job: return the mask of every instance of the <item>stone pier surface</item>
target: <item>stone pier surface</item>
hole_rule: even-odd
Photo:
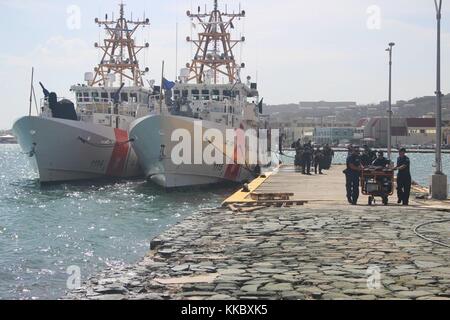
[[[194,214],[152,241],[152,250],[139,262],[133,265],[106,270],[92,278],[80,289],[69,293],[67,299],[134,299],[243,300],[354,299],[363,300],[386,299],[450,299],[450,249],[422,239],[413,232],[414,228],[424,222],[450,219],[450,214],[444,205],[431,207],[415,202],[409,207],[396,206],[349,206],[340,202],[313,201],[304,206],[285,208],[270,208],[254,212],[235,213],[224,208],[205,210]],[[419,232],[425,236],[444,243],[450,243],[450,222],[423,226]],[[307,177],[312,185],[314,177]],[[360,203],[365,204],[366,199],[362,198]],[[342,167],[333,170],[342,172]],[[319,178],[324,182],[328,179]]]

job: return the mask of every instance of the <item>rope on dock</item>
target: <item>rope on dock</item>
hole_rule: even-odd
[[[450,218],[445,220],[433,221],[427,222],[415,227],[414,230],[413,230],[416,235],[424,240],[444,247],[450,248],[450,245],[433,239],[427,237],[420,233],[419,234],[419,229],[420,229],[425,226],[435,224],[439,224],[446,223],[450,222]]]

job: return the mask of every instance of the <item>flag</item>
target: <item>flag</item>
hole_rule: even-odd
[[[262,114],[263,114],[263,102],[264,98],[262,98],[258,105],[259,113]]]
[[[174,85],[175,87],[175,82],[169,81],[167,79],[163,78],[163,89],[165,90],[169,90],[173,89]]]

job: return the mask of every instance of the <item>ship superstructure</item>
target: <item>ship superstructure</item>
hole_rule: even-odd
[[[144,86],[144,76],[149,70],[140,68],[138,57],[140,51],[149,47],[148,42],[141,46],[136,44],[135,33],[141,28],[149,26],[150,22],[145,16],[143,20],[130,20],[125,17],[124,4],[120,3],[119,19],[94,19],[97,24],[104,27],[106,36],[102,43],[95,43],[95,47],[102,51],[102,59],[93,72],[85,72],[85,84],[73,85],[70,90],[75,94],[76,108],[70,100],[57,97],[56,93],[50,92],[41,84],[44,94],[41,105],[41,113],[37,116],[28,116],[18,120],[14,125],[13,130],[22,148],[27,154],[37,171],[41,182],[56,182],[103,178],[126,178],[140,176],[142,173],[128,135],[128,129],[134,120],[151,114],[154,110],[155,101],[159,101],[159,91]]]
[[[137,137],[134,146],[147,178],[166,188],[210,184],[225,181],[241,182],[252,178],[256,163],[247,163],[243,165],[237,162],[240,153],[245,154],[248,147],[238,137],[238,145],[230,151],[230,147],[235,141],[225,140],[219,145],[214,145],[218,152],[223,153],[228,162],[214,165],[204,163],[191,163],[175,164],[170,155],[178,143],[171,141],[172,133],[179,128],[191,133],[191,137],[195,140],[196,127],[201,126],[203,132],[212,129],[220,130],[225,138],[227,129],[235,130],[238,136],[243,136],[245,130],[261,128],[259,92],[256,83],[251,83],[249,76],[244,84],[240,75],[245,64],[237,62],[234,52],[235,47],[246,39],[244,37],[234,40],[230,31],[238,19],[245,17],[245,11],[234,13],[223,12],[219,8],[217,0],[215,0],[212,11],[201,13],[200,8],[196,14],[187,11],[187,15],[200,31],[196,39],[186,38],[196,49],[192,61],[182,70],[173,89],[165,92],[167,108],[158,115],[143,118],[133,123],[130,137]],[[203,150],[213,143],[200,137]],[[199,150],[192,149],[189,153],[193,154]],[[197,143],[193,140],[192,145]]]

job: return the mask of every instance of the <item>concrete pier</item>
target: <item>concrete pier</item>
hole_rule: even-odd
[[[413,229],[426,221],[442,221],[450,218],[450,206],[448,202],[430,202],[416,199],[409,208],[395,205],[367,207],[365,198],[361,198],[361,206],[346,205],[343,168],[337,166],[323,176],[303,176],[290,167],[281,168],[277,173],[258,179],[251,186],[255,192],[285,192],[294,194],[293,199],[309,201],[301,206],[262,209],[254,212],[234,212],[226,208],[215,208],[196,213],[153,240],[151,250],[145,258],[133,265],[107,270],[93,277],[80,289],[69,294],[68,299],[171,299],[208,300],[231,299],[251,300],[298,299],[353,299],[364,300],[387,299],[450,299],[450,248],[419,238]],[[450,244],[450,222],[425,225],[420,231],[426,237]],[[230,201],[252,201],[244,191],[236,193]]]

